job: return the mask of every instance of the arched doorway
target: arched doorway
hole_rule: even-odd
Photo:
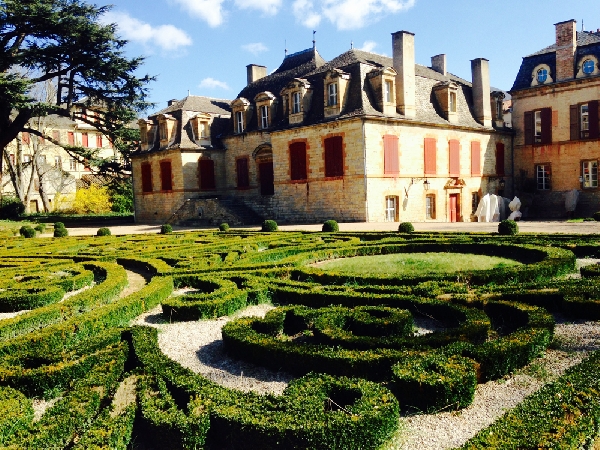
[[[254,158],[257,166],[260,189],[260,193],[265,196],[274,194],[274,182],[273,161],[272,150],[271,146],[265,144],[257,148],[254,153]]]

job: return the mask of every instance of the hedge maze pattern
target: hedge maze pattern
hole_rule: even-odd
[[[600,320],[600,287],[597,268],[583,269],[581,280],[559,277],[574,270],[576,257],[599,257],[600,236],[509,236],[478,234],[288,233],[258,233],[230,231],[143,236],[37,239],[5,238],[0,249],[0,336],[0,446],[4,448],[126,449],[134,442],[152,443],[156,448],[259,449],[377,449],[397,430],[399,413],[463,408],[472,402],[477,383],[497,379],[529,363],[552,343],[555,311],[577,318]],[[465,444],[465,448],[539,448],[559,443],[560,448],[585,448],[593,443],[600,425],[600,354],[594,354]],[[219,317],[265,301],[278,306],[262,318],[242,318],[228,323],[222,331],[226,351],[234,357],[297,375],[281,397],[230,390],[194,373],[163,355],[158,347],[156,329],[129,325],[134,318],[160,304],[167,320],[186,321]],[[382,254],[444,252],[455,258],[465,253],[510,257],[524,265],[447,275],[400,277],[338,274],[322,270],[310,264],[328,259]],[[131,295],[120,295],[127,284],[127,269],[145,274],[148,284]],[[413,335],[414,320],[425,317],[443,324],[443,329],[427,334]],[[41,418],[34,418],[33,399],[53,400]],[[188,295],[171,297],[174,288],[193,288]]]

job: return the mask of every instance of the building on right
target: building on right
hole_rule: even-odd
[[[575,215],[585,217],[600,210],[600,194],[598,180],[598,165],[600,158],[599,108],[600,90],[600,29],[595,32],[578,31],[575,19],[555,24],[556,40],[554,44],[524,58],[511,91],[512,101],[512,124],[515,132],[514,153],[514,175],[515,191],[523,197],[526,217],[537,218],[559,218],[568,216],[564,201],[574,189],[580,192]]]

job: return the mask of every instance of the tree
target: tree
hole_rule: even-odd
[[[0,162],[0,171],[3,163],[8,165],[11,178],[19,179],[18,167],[12,167],[5,147],[23,131],[63,147],[72,156],[104,173],[120,174],[129,169],[129,155],[134,149],[140,134],[126,126],[136,119],[138,113],[150,106],[147,102],[147,84],[154,79],[148,76],[139,78],[135,75],[144,58],[127,58],[124,54],[125,41],[116,37],[116,26],[103,24],[101,18],[111,7],[86,4],[80,0],[0,0],[0,148],[4,151]],[[123,162],[99,159],[92,149],[62,144],[46,133],[44,126],[35,126],[32,120],[52,115],[61,116],[89,124],[108,137],[123,157]],[[55,96],[36,96],[36,90],[49,85],[55,89]],[[32,182],[14,190],[23,201],[32,188]],[[31,161],[31,173],[38,173],[37,158]]]

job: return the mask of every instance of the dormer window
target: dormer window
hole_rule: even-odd
[[[584,62],[582,66],[583,73],[587,75],[591,74],[594,72],[595,64],[593,60],[589,59],[585,61]]]
[[[193,134],[193,139],[197,141],[210,139],[210,127],[209,127],[211,116],[205,113],[201,113],[190,119],[190,123]]]
[[[545,83],[548,77],[548,73],[547,69],[543,68],[537,71],[537,79],[538,83],[542,84]]]
[[[301,112],[301,96],[300,92],[294,92],[292,98],[292,114],[296,114]]]
[[[257,108],[258,114],[258,128],[264,130],[268,129],[271,125],[271,119],[274,112],[274,108],[276,101],[275,95],[268,91],[264,91],[255,96],[254,100]]]
[[[162,140],[166,140],[168,137],[167,126],[166,122],[162,122],[160,125],[159,130],[160,128],[160,139]]]
[[[458,85],[451,81],[449,82],[438,82],[433,88],[434,94],[442,112],[442,117],[451,123],[457,123],[458,121],[457,107],[458,97]]]
[[[578,61],[577,68],[577,73],[576,78],[587,77],[592,76],[596,76],[600,75],[600,71],[598,66],[599,62],[597,56],[593,55],[585,55]]]
[[[396,115],[396,103],[395,80],[398,73],[391,67],[381,69],[375,69],[367,74],[367,78],[369,82],[377,104],[377,109],[386,115]]]
[[[453,112],[455,113],[457,109],[456,108],[456,100],[457,102],[456,93],[454,92],[450,92],[449,103],[449,112]]]
[[[248,100],[242,97],[239,97],[231,103],[232,110],[234,121],[234,132],[238,134],[242,133],[246,130],[247,126],[247,119],[246,115],[251,104]]]
[[[204,121],[201,121],[199,126],[200,130],[200,137],[203,138],[207,138],[208,136],[208,122]]]
[[[531,75],[532,79],[531,86],[533,86],[551,83],[555,80],[552,79],[550,68],[547,64],[538,64],[533,70]]]
[[[336,83],[331,83],[327,85],[328,93],[328,106],[336,106],[338,103],[338,84]]]
[[[504,105],[505,93],[501,91],[493,91],[490,97],[491,103],[492,119],[496,127],[504,127]]]
[[[384,87],[385,85],[384,94],[384,101],[387,103],[393,103],[393,81],[389,80],[385,80]]]
[[[162,114],[158,116],[158,130],[160,141],[160,147],[166,147],[169,143],[175,133],[175,129],[177,122],[175,118],[167,114]]]

